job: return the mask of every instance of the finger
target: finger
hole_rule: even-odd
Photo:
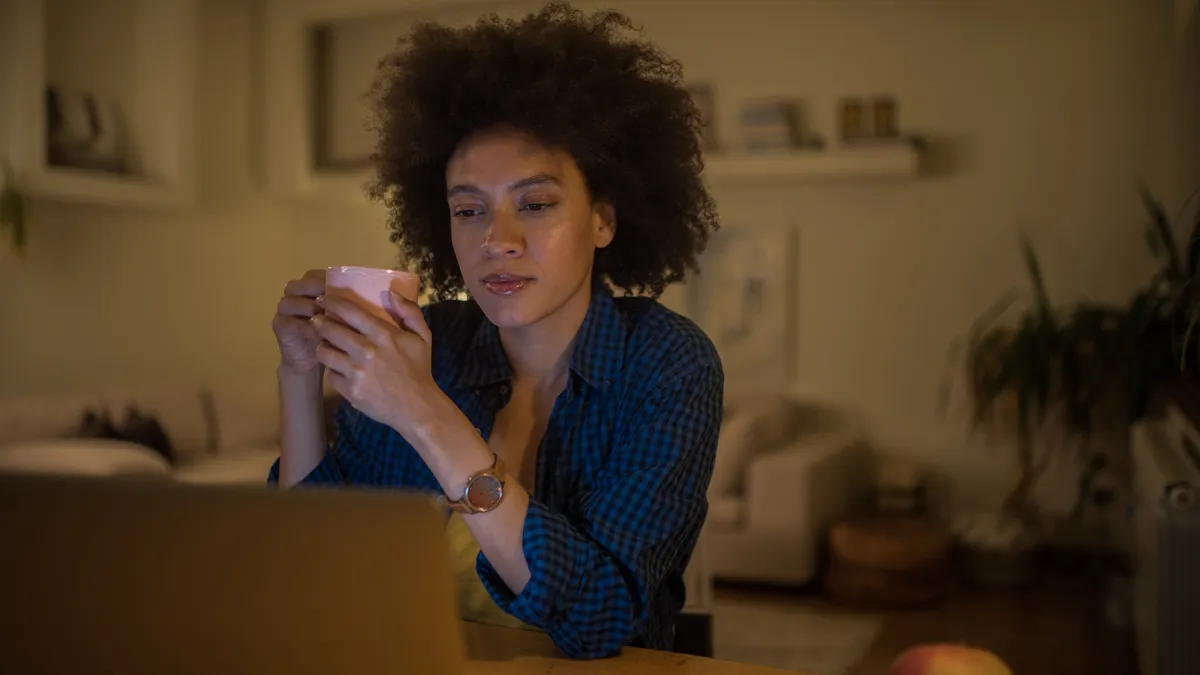
[[[336,371],[327,371],[325,377],[325,382],[328,386],[339,394],[343,399],[350,400],[352,399],[349,385],[349,381],[347,377]]]
[[[277,313],[283,316],[309,318],[318,314],[321,310],[313,298],[294,295],[286,295],[281,298],[277,304]]]
[[[300,279],[293,280],[285,284],[284,295],[291,295],[309,297],[315,298],[325,292],[325,270],[310,270],[303,275]]]
[[[281,329],[292,330],[299,334],[304,340],[316,340],[318,336],[315,328],[312,324],[311,319],[289,316],[285,316],[279,315],[274,319],[277,330]]]
[[[394,327],[366,308],[358,301],[339,295],[324,295],[319,299],[320,306],[328,313],[373,342],[379,342],[390,334]]]
[[[316,349],[316,357],[318,362],[325,366],[329,372],[336,373],[343,377],[348,377],[353,371],[355,366],[348,354],[333,346],[330,343],[322,341],[318,345]]]
[[[419,305],[394,291],[389,292],[389,311],[400,326],[417,335],[427,342],[431,341],[432,336]]]
[[[349,355],[353,359],[359,362],[365,361],[374,345],[364,336],[358,333],[335,318],[322,314],[312,318],[311,322],[315,328],[317,337]]]

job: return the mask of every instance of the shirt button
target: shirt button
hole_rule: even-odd
[[[500,394],[505,397],[509,396],[511,392],[511,387],[507,384],[503,384],[500,388]]]

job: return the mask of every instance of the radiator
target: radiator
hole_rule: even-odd
[[[1163,418],[1138,424],[1133,431],[1132,446],[1136,476],[1136,498],[1134,516],[1134,618],[1141,675],[1200,675],[1200,508],[1200,431],[1173,405]]]

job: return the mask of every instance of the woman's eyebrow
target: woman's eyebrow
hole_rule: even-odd
[[[558,178],[550,174],[538,174],[516,181],[508,185],[508,191],[516,190],[536,185],[547,184],[552,184],[561,187],[562,183]],[[456,184],[448,189],[447,194],[447,198],[462,194],[484,195],[484,191],[480,188],[476,186],[467,184]]]
[[[447,190],[447,198],[453,197],[459,194],[469,194],[482,195],[483,191],[479,188],[473,185],[457,184]]]
[[[545,184],[552,184],[561,187],[561,181],[555,176],[548,174],[539,174],[519,180],[509,185],[509,190],[515,190],[536,185]]]

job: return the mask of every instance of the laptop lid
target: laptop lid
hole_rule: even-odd
[[[0,474],[0,673],[239,674],[289,674],[459,673],[463,667],[463,642],[441,514],[425,495],[378,491],[185,485],[169,481]]]

